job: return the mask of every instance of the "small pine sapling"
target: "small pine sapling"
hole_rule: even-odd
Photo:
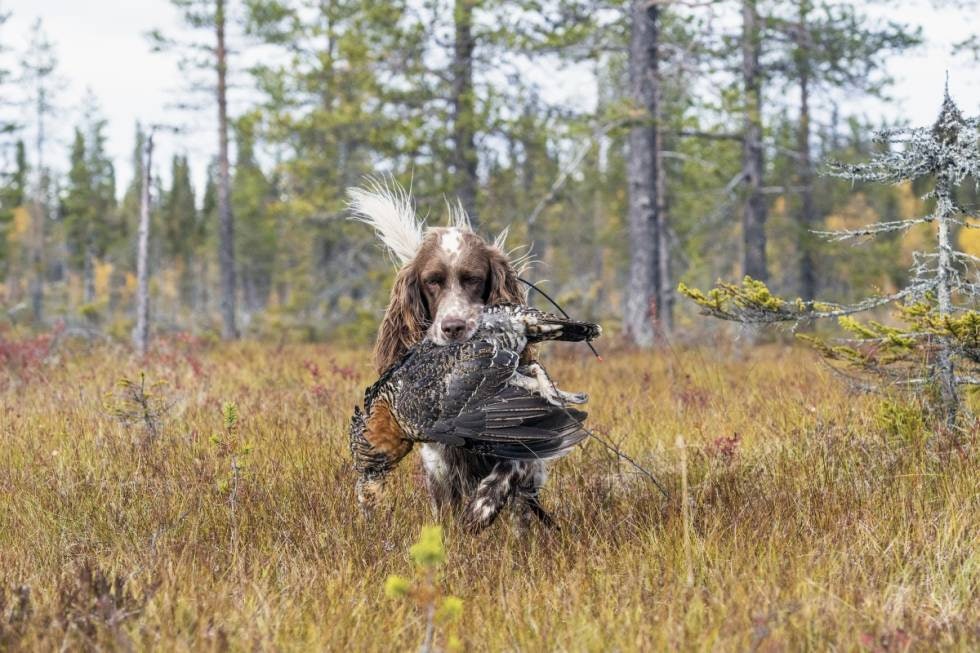
[[[248,459],[252,450],[252,446],[241,437],[239,427],[239,413],[235,403],[227,402],[222,405],[223,431],[211,435],[211,441],[216,447],[218,458],[228,463],[228,472],[219,476],[217,487],[220,493],[227,495],[230,515],[232,547],[232,551],[237,550],[238,536],[237,508]]]
[[[145,448],[158,440],[161,431],[162,421],[173,405],[164,396],[165,381],[152,382],[148,387],[145,372],[140,372],[138,383],[124,376],[117,382],[115,390],[106,394],[103,403],[104,409],[128,428],[135,423],[143,426],[143,434],[139,441],[140,446]]]
[[[462,647],[455,626],[463,614],[463,601],[458,597],[442,594],[437,584],[439,567],[444,564],[446,556],[442,538],[442,529],[438,526],[427,526],[422,529],[419,541],[410,548],[409,553],[416,566],[415,578],[411,580],[397,575],[390,575],[384,584],[387,597],[409,599],[422,614],[425,620],[425,632],[419,652],[428,653],[439,650],[458,650]],[[443,628],[443,648],[436,647],[436,626]]]
[[[980,229],[980,222],[955,201],[956,189],[969,178],[980,187],[980,118],[965,118],[946,92],[938,120],[931,128],[886,129],[878,133],[875,140],[890,147],[862,164],[832,163],[830,174],[844,179],[891,184],[931,179],[933,187],[923,198],[934,202],[933,211],[925,216],[878,223],[859,228],[816,233],[835,242],[909,230],[919,224],[935,225],[934,247],[914,254],[909,284],[891,295],[873,296],[852,305],[800,300],[788,301],[773,295],[763,282],[746,277],[741,284],[721,283],[706,293],[680,284],[679,291],[700,305],[702,314],[736,322],[760,324],[783,322],[800,323],[822,318],[836,318],[847,336],[830,342],[810,336],[799,336],[814,345],[822,355],[864,375],[872,375],[891,387],[934,390],[931,405],[941,414],[946,427],[954,427],[963,410],[959,387],[980,385],[980,313],[976,311],[980,288],[980,258],[958,249],[952,233],[955,229]],[[895,306],[903,327],[890,326],[874,321],[862,322],[850,316],[890,304]]]

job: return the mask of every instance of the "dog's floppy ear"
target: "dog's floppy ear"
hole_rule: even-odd
[[[399,270],[391,292],[390,300],[380,327],[374,349],[375,365],[379,372],[384,371],[412,346],[422,339],[430,321],[425,299],[422,294],[417,273],[414,266],[409,264]]]
[[[485,300],[486,305],[491,305],[501,303],[526,304],[526,294],[515,269],[503,252],[496,247],[490,247],[489,251],[490,271]]]

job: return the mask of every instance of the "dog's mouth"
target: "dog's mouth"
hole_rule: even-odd
[[[437,319],[430,326],[428,332],[428,336],[431,341],[437,345],[442,346],[469,340],[477,330],[479,322],[476,318],[470,318],[466,319]]]

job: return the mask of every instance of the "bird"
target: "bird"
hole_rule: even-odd
[[[433,443],[450,451],[477,455],[484,463],[485,475],[472,487],[453,486],[457,492],[471,491],[463,516],[464,525],[474,533],[488,527],[512,497],[523,508],[521,517],[526,523],[533,515],[549,526],[554,523],[536,496],[544,480],[544,462],[564,456],[589,434],[582,425],[588,414],[571,406],[586,403],[587,395],[559,390],[540,363],[521,365],[521,355],[529,345],[547,340],[590,341],[602,334],[600,325],[563,318],[523,305],[499,304],[483,308],[476,330],[468,340],[441,345],[427,338],[408,350],[365,391],[363,411],[356,405],[349,430],[351,452],[358,477],[356,487],[359,504],[370,515],[383,497],[386,476],[417,442]]]

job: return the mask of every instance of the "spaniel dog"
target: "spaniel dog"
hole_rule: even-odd
[[[427,227],[416,217],[409,194],[399,187],[375,182],[368,187],[349,190],[350,205],[354,218],[373,227],[381,241],[400,265],[375,344],[375,364],[379,373],[397,361],[408,349],[428,335],[437,345],[466,340],[475,332],[482,307],[503,302],[526,305],[526,296],[518,275],[529,259],[525,256],[513,260],[503,249],[506,230],[491,243],[474,232],[462,207],[451,207],[448,227]],[[524,527],[533,515],[549,525],[552,521],[541,508],[536,495],[547,477],[543,461],[515,463],[430,443],[421,446],[427,488],[436,514],[444,508],[459,510],[478,489],[505,488],[517,510],[518,524]],[[532,375],[543,372],[526,351],[524,361]],[[477,529],[487,526],[495,514],[485,523],[475,523]]]

